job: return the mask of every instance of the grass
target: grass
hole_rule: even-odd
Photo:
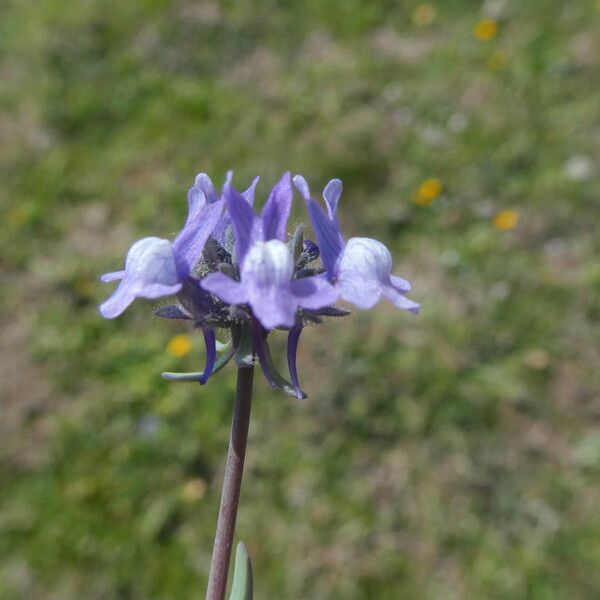
[[[600,595],[599,438],[600,252],[597,107],[600,102],[596,4],[533,0],[518,3],[435,2],[424,9],[415,2],[335,1],[225,3],[165,1],[5,1],[0,22],[0,241],[1,245],[0,598],[176,600],[203,595],[216,516],[234,384],[234,370],[223,371],[205,387],[169,384],[158,378],[163,370],[196,370],[203,357],[199,338],[188,356],[168,354],[169,339],[187,330],[151,317],[151,304],[140,302],[114,323],[101,320],[95,307],[109,292],[96,275],[118,268],[131,241],[146,235],[168,236],[179,229],[185,213],[185,194],[196,172],[207,171],[219,182],[230,167],[241,187],[256,174],[263,176],[262,194],[285,169],[303,173],[316,191],[334,175],[343,179],[342,220],[346,234],[381,238],[396,257],[396,272],[410,279],[423,311],[416,319],[385,306],[307,331],[301,344],[300,374],[310,399],[297,403],[258,381],[238,530],[254,561],[257,598],[586,600]],[[435,177],[443,191],[428,204],[414,202],[422,183]],[[498,22],[497,34],[485,42],[473,35],[478,22],[490,16]],[[516,226],[499,230],[493,220],[503,209],[517,212]]]

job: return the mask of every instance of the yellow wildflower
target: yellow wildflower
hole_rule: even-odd
[[[498,29],[498,22],[493,19],[485,18],[487,19],[483,19],[476,24],[473,30],[473,34],[476,39],[483,42],[488,41],[492,39],[497,35]]]
[[[169,342],[167,346],[167,352],[172,355],[176,357],[181,357],[185,356],[191,352],[192,346],[192,342],[190,336],[186,334],[180,334],[173,337]]]
[[[188,502],[194,502],[202,499],[206,495],[207,487],[207,483],[203,479],[199,478],[195,478],[187,481],[184,485],[181,492],[184,500]]]
[[[424,206],[430,205],[443,191],[443,187],[440,181],[434,178],[423,180],[418,189],[414,201],[418,204]]]
[[[7,221],[11,224],[19,226],[25,224],[29,219],[29,213],[21,207],[14,207],[9,210],[6,215]]]
[[[437,15],[437,11],[435,7],[428,3],[423,3],[418,5],[415,9],[412,14],[412,20],[415,25],[422,26],[426,26],[432,23]]]
[[[508,230],[513,229],[517,226],[519,219],[519,213],[514,210],[503,210],[498,212],[494,218],[493,223],[495,227],[501,230]]]

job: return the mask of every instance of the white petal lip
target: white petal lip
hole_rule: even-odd
[[[271,240],[266,242],[255,242],[249,249],[244,259],[241,271],[241,279],[243,283],[252,281],[253,284],[259,287],[267,287],[280,285],[290,281],[294,270],[293,258],[286,244],[278,240]]]
[[[107,318],[113,318],[121,314],[137,296],[152,299],[176,293],[182,288],[178,277],[174,253],[171,243],[167,240],[154,237],[148,237],[137,241],[131,247],[127,254],[125,271],[106,274],[102,277],[103,281],[112,281],[121,278],[121,282],[115,291],[100,307],[100,312]]]
[[[177,271],[175,257],[172,245],[168,240],[152,237],[148,237],[135,242],[131,247],[126,258],[125,277],[133,279],[140,285],[153,284],[161,284],[167,286],[173,286],[180,283]]]
[[[338,276],[338,284],[342,298],[364,309],[371,308],[380,300],[383,295],[397,307],[415,312],[419,309],[417,304],[401,296],[410,290],[409,282],[401,278],[391,275],[392,263],[392,258],[388,249],[379,241],[367,238],[351,238],[345,246],[340,262]]]

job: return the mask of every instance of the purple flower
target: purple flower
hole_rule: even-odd
[[[327,215],[318,203],[311,198],[308,184],[302,176],[296,175],[293,180],[295,185],[305,201],[316,236],[321,256],[328,278],[337,285],[342,298],[360,308],[369,308],[375,305],[383,296],[398,308],[417,313],[420,305],[404,297],[410,289],[409,282],[391,274],[392,268],[392,258],[388,249],[379,241],[367,238],[352,238],[346,243],[342,236],[337,216],[337,208],[342,190],[342,182],[337,179],[330,180],[323,192],[327,208]]]
[[[192,215],[192,207],[196,210],[206,204],[213,204],[221,200],[210,177],[205,173],[201,173],[196,176],[194,185],[188,192],[188,204],[190,208],[188,220]],[[224,211],[219,221],[212,232],[212,236],[223,246],[225,245],[225,238],[227,229],[231,224],[231,220],[228,211]],[[255,189],[260,179],[259,177],[255,177],[251,184],[242,194],[245,200],[253,206]],[[231,182],[233,172],[229,171],[226,177],[225,185]]]
[[[286,173],[273,189],[259,217],[257,217],[249,203],[229,184],[225,185],[224,195],[235,234],[235,251],[240,277],[238,281],[222,273],[212,273],[201,281],[201,286],[228,304],[246,304],[250,306],[254,315],[266,330],[282,327],[292,327],[296,320],[296,314],[299,308],[318,309],[336,301],[339,295],[336,289],[324,279],[316,276],[293,279],[295,267],[293,256],[285,243],[287,223],[291,207],[292,193],[290,174]]]
[[[100,306],[100,313],[106,318],[116,318],[138,297],[153,299],[179,292],[183,282],[189,275],[200,257],[206,241],[220,220],[224,206],[224,200],[219,200],[209,203],[200,195],[189,194],[188,201],[188,215],[184,227],[172,243],[167,240],[154,237],[143,238],[134,243],[128,252],[124,270],[105,274],[101,278],[102,282],[121,281],[114,293]]]
[[[127,254],[124,270],[103,275],[102,282],[120,281],[115,291],[99,308],[105,318],[117,317],[138,297],[154,299],[176,293],[174,304],[159,307],[155,312],[160,317],[189,320],[202,332],[207,349],[204,371],[191,373],[162,373],[169,380],[204,382],[233,358],[239,366],[251,365],[257,358],[269,383],[298,398],[306,397],[299,384],[296,362],[300,334],[308,323],[321,323],[323,318],[346,316],[350,312],[334,304],[340,296],[362,308],[369,308],[385,297],[398,307],[416,312],[419,306],[404,296],[411,289],[408,282],[391,274],[392,258],[387,248],[378,241],[366,238],[352,238],[346,242],[342,236],[337,215],[337,209],[342,190],[341,180],[330,180],[323,192],[327,211],[312,199],[306,181],[299,175],[293,180],[304,199],[319,245],[304,238],[304,227],[300,224],[288,241],[286,229],[291,209],[293,190],[290,173],[285,173],[272,190],[259,216],[252,207],[258,176],[242,194],[234,190],[230,171],[219,194],[209,176],[200,172],[188,193],[188,213],[184,226],[173,242],[155,237],[146,237],[134,243]],[[279,373],[272,358],[268,340],[269,333],[276,328],[288,329],[288,364],[291,383]],[[227,350],[217,356],[216,328],[229,330],[231,337]]]

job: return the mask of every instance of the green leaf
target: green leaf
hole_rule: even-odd
[[[236,552],[234,572],[231,594],[228,600],[252,600],[253,596],[253,582],[252,567],[250,558],[244,543],[240,542],[237,546]]]

